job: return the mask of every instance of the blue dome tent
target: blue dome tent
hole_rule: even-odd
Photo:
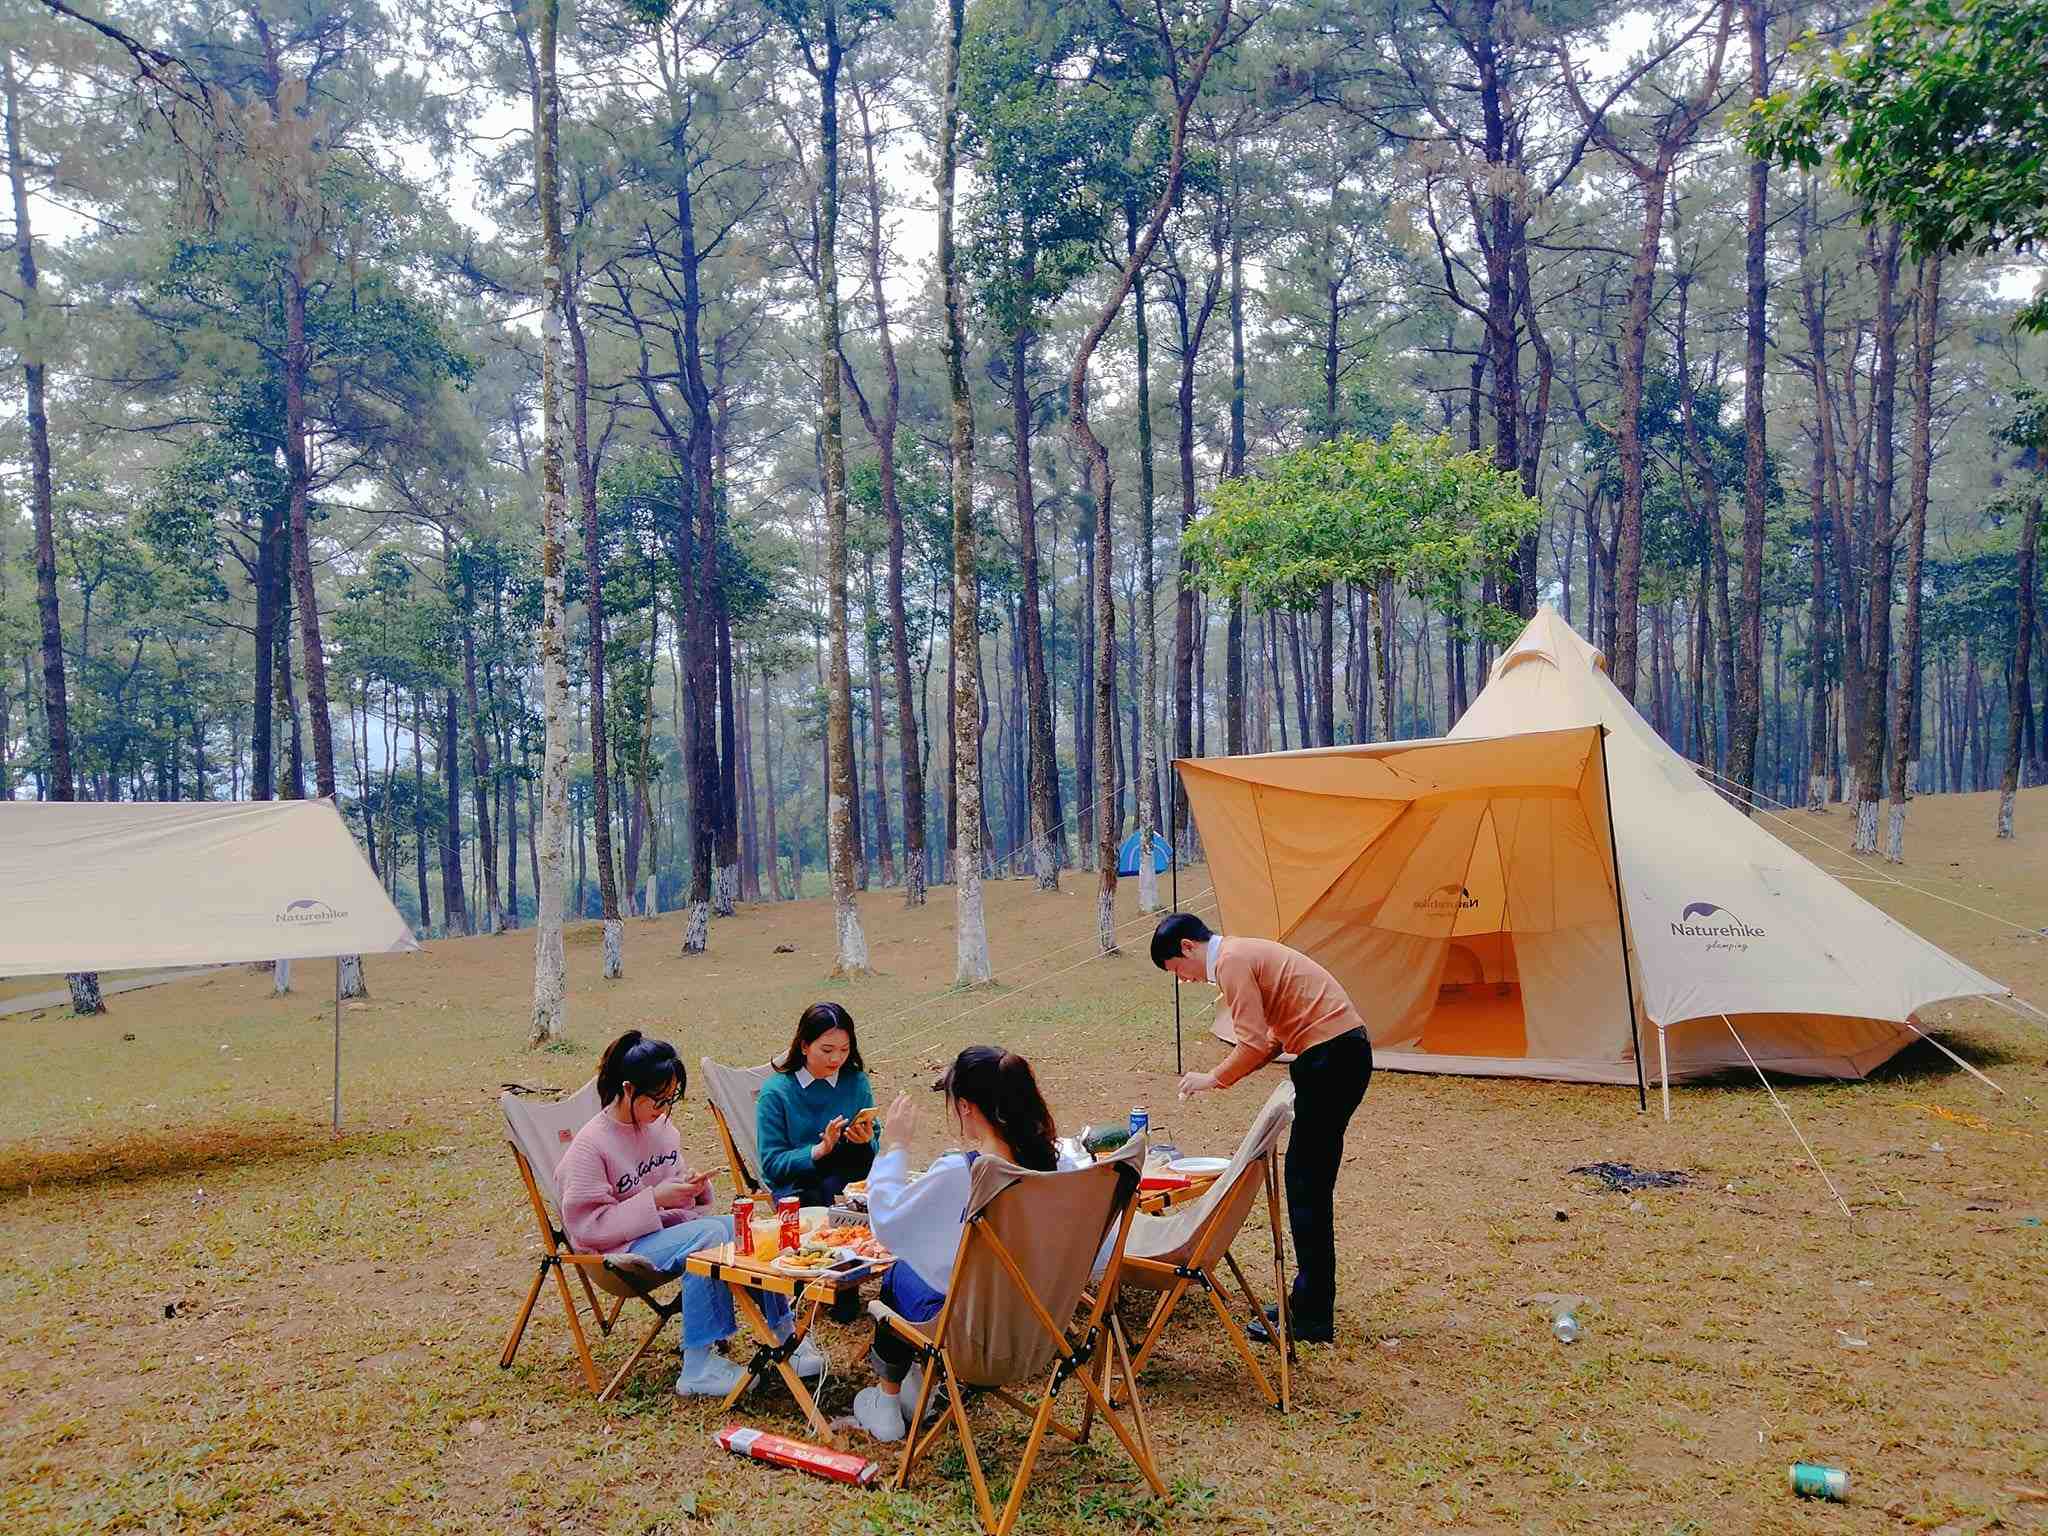
[[[1140,872],[1138,863],[1141,833],[1134,831],[1123,842],[1119,849],[1117,873],[1121,877],[1135,876]],[[1153,838],[1156,873],[1167,873],[1170,861],[1170,847],[1166,839],[1155,831]]]

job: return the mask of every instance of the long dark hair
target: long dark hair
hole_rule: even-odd
[[[1052,1172],[1057,1166],[1056,1131],[1053,1118],[1027,1059],[994,1045],[978,1045],[962,1050],[937,1085],[952,1102],[972,1104],[1011,1150],[1015,1161],[1024,1168]]]
[[[686,1070],[675,1048],[667,1041],[646,1038],[637,1028],[621,1034],[604,1051],[597,1073],[597,1086],[601,1103],[608,1106],[619,1097],[623,1088],[630,1085],[640,1094],[656,1094],[673,1080],[678,1100],[684,1095],[687,1082]]]
[[[781,1072],[793,1074],[804,1065],[806,1048],[826,1033],[836,1030],[845,1031],[850,1049],[844,1066],[856,1072],[865,1072],[852,1016],[845,1007],[836,1002],[819,1002],[808,1006],[800,1016],[788,1051],[776,1067]]]

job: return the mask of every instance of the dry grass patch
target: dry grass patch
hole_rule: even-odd
[[[421,956],[370,962],[371,1005],[345,1014],[345,1139],[327,1138],[330,1026],[320,968],[303,967],[305,994],[274,1001],[265,978],[234,969],[114,999],[105,1020],[0,1018],[11,1060],[0,1102],[0,1526],[9,1532],[284,1531],[969,1532],[973,1519],[955,1454],[905,1494],[860,1493],[734,1460],[710,1446],[723,1417],[672,1397],[666,1356],[599,1410],[573,1367],[558,1306],[545,1300],[512,1371],[495,1360],[532,1268],[530,1224],[494,1108],[502,1084],[573,1088],[618,1028],[657,1028],[695,1057],[758,1062],[780,1045],[804,1002],[834,996],[856,1012],[880,1092],[919,1082],[961,1043],[995,1038],[1034,1057],[1064,1127],[1147,1104],[1187,1151],[1228,1150],[1257,1105],[1251,1090],[1176,1106],[1168,993],[1140,953],[1091,961],[1092,884],[1070,876],[1060,897],[1008,882],[989,892],[999,989],[951,996],[951,895],[912,915],[888,892],[863,902],[880,977],[828,984],[829,913],[819,903],[752,909],[715,926],[710,957],[678,959],[679,920],[627,924],[627,981],[603,986],[590,944],[573,943],[570,1050],[525,1051],[531,934],[434,944]],[[1156,1505],[1113,1444],[1050,1452],[1024,1523],[1028,1531],[1967,1531],[2043,1528],[2043,1509],[2009,1490],[2048,1483],[2048,1227],[2048,1125],[2018,1095],[2048,1101],[2048,1036],[1989,1008],[1956,1009],[1949,1042],[2014,1093],[2003,1101],[1922,1046],[1864,1083],[1779,1086],[1858,1216],[1842,1219],[1762,1091],[1734,1080],[1677,1091],[1669,1128],[1621,1089],[1380,1075],[1355,1126],[1341,1187],[1342,1341],[1303,1349],[1300,1408],[1288,1420],[1260,1406],[1217,1333],[1190,1307],[1162,1346],[1147,1394],[1172,1503]],[[2048,866],[2035,843],[1995,844],[1989,797],[1916,801],[1905,879],[2017,920],[2009,930],[1880,880],[1856,888],[1985,970],[2048,997]],[[1690,1188],[1619,1196],[1564,1170],[1600,1158],[1690,1172]],[[1849,1506],[1802,1505],[1784,1491],[1784,1464],[1804,1455],[1851,1470]],[[827,1329],[829,1411],[843,1412],[864,1374],[865,1329]],[[1528,1295],[1589,1294],[1584,1341],[1559,1347]],[[708,1118],[694,1093],[680,1123],[692,1155],[717,1160]],[[791,1405],[774,1391],[745,1408],[747,1420],[794,1433]],[[1190,1061],[1213,1061],[1204,1008],[1189,1008]],[[2027,794],[2022,831],[2048,824],[2048,795]],[[1007,1468],[1022,1424],[993,1437]]]

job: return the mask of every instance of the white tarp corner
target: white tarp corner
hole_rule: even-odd
[[[419,948],[409,925],[387,897],[331,802],[323,799],[261,802],[0,802],[0,976],[120,970],[403,952]]]

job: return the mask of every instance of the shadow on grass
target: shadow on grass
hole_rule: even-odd
[[[1866,1080],[1877,1083],[1912,1083],[1961,1075],[1962,1069],[1927,1040],[1915,1040],[1913,1044],[1869,1073]],[[1940,1042],[1962,1060],[1981,1070],[2028,1064],[2032,1057],[2011,1042],[1951,1030],[1936,1033]]]
[[[1927,1039],[1916,1039],[1891,1058],[1871,1070],[1860,1082],[1871,1085],[1910,1085],[1964,1078],[1964,1070]],[[1988,1075],[1998,1068],[2030,1065],[2035,1055],[2007,1041],[1950,1030],[1936,1031],[1936,1038],[1959,1058]],[[1795,1076],[1780,1072],[1769,1060],[1762,1066],[1773,1087],[1781,1094],[1803,1090],[1824,1091],[1857,1086],[1858,1079]],[[1691,1079],[1690,1087],[1757,1091],[1756,1073],[1746,1065],[1725,1068]]]
[[[353,1133],[337,1141],[325,1126],[282,1119],[191,1125],[163,1130],[132,1129],[60,1142],[28,1141],[0,1144],[0,1202],[41,1189],[86,1185],[141,1183],[212,1168],[246,1166],[296,1160],[319,1161],[365,1153],[403,1150],[418,1138],[389,1131]]]

